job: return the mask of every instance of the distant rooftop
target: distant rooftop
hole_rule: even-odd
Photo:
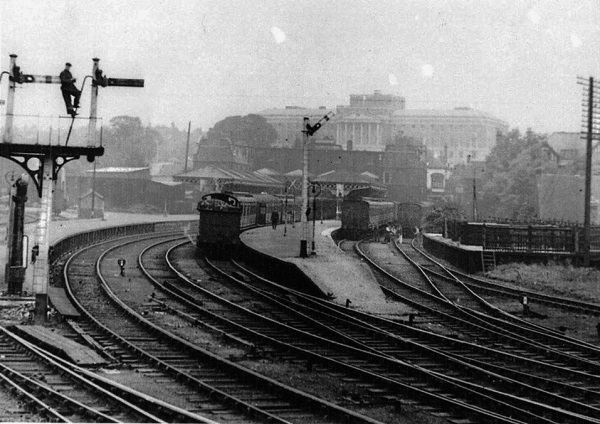
[[[96,169],[95,173],[128,173],[137,172],[151,169],[148,167],[108,167],[104,168],[100,168]],[[90,173],[94,172],[93,170],[89,170],[86,172]]]
[[[457,107],[453,109],[405,109],[394,112],[393,116],[398,117],[406,116],[409,117],[420,117],[424,116],[439,117],[471,117],[492,119],[502,121],[488,113],[467,107]]]
[[[576,132],[554,132],[548,136],[547,142],[554,150],[560,154],[561,151],[568,150],[576,150],[583,154],[586,148],[586,144],[585,139],[581,137],[580,133]]]
[[[266,109],[257,113],[258,115],[265,116],[296,116],[300,117],[305,116],[316,116],[314,115],[323,116],[332,110],[323,106],[318,108],[304,108],[293,106],[286,106],[286,109]]]

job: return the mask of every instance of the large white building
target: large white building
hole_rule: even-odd
[[[401,135],[417,138],[432,152],[435,157],[443,160],[450,165],[465,163],[468,157],[477,160],[484,160],[496,142],[498,134],[508,131],[507,123],[486,113],[465,107],[460,107],[448,110],[433,110],[405,109],[405,101],[403,97],[383,94],[378,90],[371,94],[354,94],[350,96],[350,105],[336,107],[336,116],[319,131],[318,138],[332,138],[335,143],[346,149],[373,151],[384,151],[387,145],[392,143],[396,136]],[[272,109],[258,112],[274,126],[279,135],[277,146],[291,147],[301,134],[303,116],[309,116],[313,123],[330,111],[324,107],[317,109],[307,109],[295,107],[288,107],[284,109]]]
[[[331,111],[323,106],[318,108],[305,108],[294,106],[288,106],[284,109],[266,109],[257,114],[265,117],[270,124],[274,127],[278,134],[278,139],[274,147],[292,147],[297,140],[302,141],[302,126],[304,117],[310,117],[310,122],[315,123],[324,116]],[[319,130],[318,134],[318,138],[333,137],[333,127],[328,123]]]

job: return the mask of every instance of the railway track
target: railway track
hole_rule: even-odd
[[[531,340],[540,342],[558,351],[565,352],[570,355],[575,355],[585,360],[600,364],[600,347],[575,338],[569,337],[559,332],[502,311],[475,293],[462,279],[459,275],[412,245],[411,246],[395,244],[396,248],[410,260],[413,265],[435,280],[434,284],[438,286],[449,285],[453,286],[453,294],[463,291],[463,296],[470,296],[483,306],[479,311],[484,312],[487,308],[495,313],[488,315],[477,314],[479,318],[483,319],[491,325],[502,327]],[[559,302],[564,303],[564,299],[559,299]]]
[[[437,265],[441,266],[443,271],[452,275],[457,278],[474,291],[479,294],[488,295],[492,298],[509,298],[520,302],[525,294],[534,303],[548,306],[554,308],[561,309],[570,312],[574,312],[594,316],[600,316],[600,306],[596,304],[584,301],[559,296],[549,295],[542,293],[525,289],[520,287],[513,287],[508,284],[503,284],[462,272],[456,268],[444,265],[421,249],[416,246],[412,245],[413,249],[421,255]]]
[[[0,372],[1,384],[17,394],[27,406],[45,420],[64,422],[167,422],[175,418],[193,418],[193,415],[158,402],[150,398],[95,376],[31,344],[5,328],[0,328]]]
[[[595,346],[585,342],[563,336],[557,333],[521,320],[508,314],[504,314],[503,318],[499,318],[457,305],[448,301],[443,302],[444,311],[454,316],[486,329],[492,334],[501,335],[539,352],[546,352],[548,357],[554,361],[558,360],[563,362],[564,366],[576,367],[580,370],[595,373],[600,372],[600,350]],[[407,290],[415,295],[415,287],[408,283],[398,279],[388,273],[388,277],[394,278],[396,282],[391,290]],[[469,295],[473,295],[472,291],[468,290]],[[370,260],[374,265],[376,261]],[[429,298],[434,302],[438,300]]]
[[[455,355],[468,362],[475,363],[483,368],[493,370],[503,375],[510,375],[511,369],[518,373],[514,376],[522,381],[531,381],[535,385],[541,387],[547,387],[545,382],[549,379],[557,379],[561,384],[568,382],[568,386],[581,387],[587,387],[588,391],[595,392],[595,398],[599,390],[598,381],[595,375],[579,372],[563,365],[559,365],[554,361],[545,360],[543,356],[531,353],[523,349],[514,349],[509,342],[493,339],[487,335],[475,332],[470,322],[459,320],[451,315],[447,315],[414,301],[415,288],[409,287],[408,296],[396,296],[414,307],[416,311],[425,311],[424,321],[431,325],[430,317],[436,319],[443,318],[443,325],[450,327],[455,334],[451,333],[454,339],[459,333],[472,341],[471,347],[464,341],[454,341],[451,348],[445,347],[444,351],[451,355]],[[380,328],[384,328],[391,333],[402,335],[406,335],[409,326],[400,326],[396,323],[389,322],[387,325],[376,318],[363,315],[361,319],[365,319]],[[429,336],[420,330],[412,329],[421,333],[419,337],[431,337],[436,339],[442,336]],[[582,393],[582,402],[589,402],[588,396]],[[486,344],[499,349],[493,349],[477,345]],[[536,381],[529,378],[539,376],[540,380]],[[421,292],[422,297],[432,296]],[[465,349],[461,353],[456,349]],[[446,302],[440,302],[444,307]],[[436,341],[439,347],[441,342]],[[440,320],[435,322],[440,325]]]
[[[95,277],[88,277],[70,286],[80,308],[89,312],[88,318],[91,322],[93,316],[98,322],[80,324],[84,329],[102,343],[114,355],[146,373],[151,373],[154,379],[169,387],[169,392],[179,391],[188,404],[186,408],[193,412],[210,416],[221,422],[375,422],[359,415],[327,403],[222,358],[175,335],[133,311],[118,296],[126,300],[151,299],[152,287],[138,271],[136,266],[127,268],[126,277],[121,277],[115,269],[116,258],[126,258],[129,263],[135,263],[135,252],[157,242],[147,238],[143,241],[115,242],[90,247],[72,257],[66,267],[66,273],[76,280],[96,270],[102,284],[95,284]]]
[[[323,331],[323,323],[331,321],[331,327],[346,327],[345,330],[349,331],[347,327],[355,327],[353,335],[351,330],[346,336],[349,339],[345,342],[355,346],[360,339],[361,348],[365,350],[382,354],[382,345],[387,345],[388,352],[402,353],[401,355],[407,354],[412,349],[412,356],[415,357],[427,348],[424,346],[414,347],[416,346],[406,347],[407,343],[399,340],[389,341],[389,334],[381,334],[373,340],[373,338],[367,341],[368,338],[365,334],[372,336],[373,328],[365,328],[365,324],[359,325],[354,322],[350,324],[346,322],[342,324],[339,323],[343,320],[338,316],[334,318],[322,312],[317,312],[313,309],[304,312],[305,319],[308,313],[311,316],[319,315],[319,321],[312,320],[312,328],[305,330],[313,334],[317,334]],[[272,304],[268,305],[258,306],[258,309],[268,310],[273,319],[278,322],[286,322],[290,327],[297,328],[302,328],[306,329],[307,322],[302,322],[298,323],[296,319],[290,319],[288,311],[287,315],[279,313],[278,316],[273,316],[273,309],[282,308],[281,302],[286,302],[285,298],[281,298],[277,305]],[[447,364],[452,362],[448,356],[438,355],[437,357],[438,363],[433,365],[431,358],[437,355],[430,352],[427,359],[430,363],[427,365],[432,369],[437,367],[438,371],[445,368],[453,368]],[[346,358],[342,358],[342,354],[340,352],[340,348],[338,345],[338,353],[327,353],[326,357],[337,358],[341,362],[351,363],[357,367],[361,366],[354,360]],[[267,333],[271,335],[270,337],[276,337],[272,335],[276,332],[272,329],[266,330],[263,328],[258,328],[253,331]],[[385,372],[381,370],[376,370],[375,366],[366,364],[365,368],[369,368],[371,372],[379,373],[384,376]],[[339,339],[339,334],[340,330],[336,329],[333,333],[329,335],[329,339]],[[596,415],[598,410],[590,407],[586,412],[592,416]],[[258,300],[256,297],[251,300],[246,300],[245,303],[249,302],[253,304],[256,309]],[[199,300],[205,308],[207,304],[207,299],[198,299],[196,296],[196,300]],[[472,368],[467,371],[467,374],[478,374],[475,369]],[[324,349],[324,341],[320,340],[320,349],[322,353]],[[308,349],[306,342],[303,337],[302,340],[303,349]],[[223,315],[223,310],[221,306],[219,310],[219,315]],[[215,322],[213,326],[224,325],[221,323]],[[551,396],[547,392],[542,395],[545,397]],[[296,338],[299,339],[303,336],[297,333]],[[599,400],[597,394],[591,396],[595,397],[597,402]],[[297,302],[293,301],[290,304],[297,306]],[[584,391],[584,393],[590,395],[590,391]],[[574,409],[578,409],[584,404],[581,404]],[[527,391],[523,386],[520,390]],[[362,333],[362,339],[357,333]],[[258,317],[255,317],[255,321],[259,321]],[[319,358],[315,358],[315,362],[318,362]],[[357,330],[357,328],[362,326],[362,329]],[[456,369],[461,368],[459,364],[456,368]],[[584,422],[588,418],[582,418]],[[588,407],[583,407],[582,411],[587,408]],[[269,342],[269,340],[264,340],[264,342]],[[379,346],[379,351],[378,349],[374,346]],[[521,414],[526,414],[526,412],[521,412]],[[498,378],[497,374],[494,378]],[[439,386],[435,391],[439,390]],[[253,281],[253,286],[256,284]],[[192,294],[187,296],[192,297]],[[244,298],[248,297],[246,294]],[[347,317],[345,321],[349,320]],[[300,313],[297,310],[296,313]],[[328,337],[325,334],[324,337]],[[404,345],[401,348],[400,345]],[[288,309],[290,308],[288,304]]]

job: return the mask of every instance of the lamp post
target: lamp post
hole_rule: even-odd
[[[316,254],[315,247],[315,232],[316,222],[315,224],[316,216],[316,198],[320,195],[321,191],[321,186],[318,182],[314,182],[312,183],[313,205],[313,228],[312,235],[311,254],[314,255]]]

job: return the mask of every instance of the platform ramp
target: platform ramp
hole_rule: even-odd
[[[78,319],[80,316],[80,314],[70,301],[64,289],[59,287],[49,287],[48,292],[50,302],[59,314],[65,319]]]
[[[19,325],[13,327],[16,333],[28,341],[65,359],[77,365],[85,367],[97,367],[106,365],[107,361],[91,349],[59,334],[51,328],[35,325]]]

